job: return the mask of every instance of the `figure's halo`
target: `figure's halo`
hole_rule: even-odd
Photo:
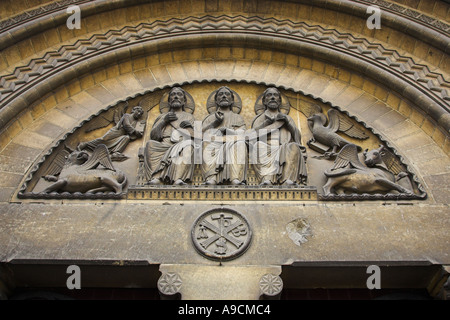
[[[289,114],[291,105],[287,96],[280,92],[281,100],[281,102],[280,111],[285,114]],[[265,111],[265,107],[263,104],[262,100],[264,93],[264,91],[256,100],[254,108],[255,113],[258,115],[264,112]]]
[[[206,105],[208,113],[210,114],[216,111],[217,107],[214,98],[217,91],[222,88],[222,87],[213,91],[209,96],[207,100],[207,105]],[[235,113],[239,114],[241,112],[242,106],[242,101],[239,95],[233,90],[227,87],[233,93],[234,97],[234,103],[232,107],[232,111]]]
[[[189,113],[193,114],[195,109],[195,103],[193,97],[186,91],[182,89],[184,91],[186,98],[186,103],[184,107],[184,110]],[[170,90],[162,95],[159,106],[161,114],[169,112],[168,97]]]

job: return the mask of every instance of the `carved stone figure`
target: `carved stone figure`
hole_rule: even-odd
[[[244,119],[232,109],[240,109],[235,100],[237,94],[227,87],[222,87],[212,94],[208,100],[208,110],[211,113],[202,121],[202,130],[204,134],[203,147],[202,175],[206,185],[225,184],[229,183],[233,185],[245,184],[248,164],[248,156],[247,146],[243,134],[246,129]]]
[[[307,143],[311,148],[324,154],[325,158],[334,158],[338,149],[350,143],[349,141],[339,135],[338,132],[342,132],[351,137],[363,140],[368,138],[368,135],[362,130],[356,127],[350,120],[345,117],[338,111],[334,109],[330,109],[327,114],[328,116],[328,125],[327,122],[327,118],[319,105],[305,105],[301,110],[308,118],[308,125],[313,137]],[[326,148],[321,149],[322,145]],[[319,142],[319,146],[315,143]]]
[[[168,184],[183,185],[192,180],[193,170],[194,170],[193,153],[194,149],[192,139],[194,136],[193,128],[194,124],[194,118],[192,114],[185,111],[188,101],[186,92],[182,89],[178,87],[174,87],[168,94],[168,110],[160,115],[155,121],[150,134],[150,139],[147,143],[144,150],[144,163],[149,180],[149,184]],[[191,109],[195,105],[191,96],[189,102]]]
[[[52,169],[46,173],[52,173],[45,176],[45,180],[54,182],[43,191],[44,193],[59,192],[72,192],[91,193],[112,191],[116,193],[122,193],[123,189],[127,183],[127,179],[124,173],[115,169],[111,161],[107,147],[101,143],[95,149],[91,156],[86,152],[77,150],[73,151],[69,154],[66,150],[58,156],[66,159],[62,167],[57,166],[63,161],[54,161]]]
[[[115,109],[114,118],[115,126],[108,130],[106,134],[101,137],[88,142],[82,142],[78,145],[77,149],[81,151],[87,149],[92,151],[100,144],[106,145],[110,153],[113,160],[123,160],[127,158],[122,153],[129,143],[129,142],[138,138],[142,137],[144,128],[140,120],[144,112],[141,106],[137,106],[132,109],[131,114],[127,113],[122,113]],[[101,120],[105,118],[98,118]]]
[[[289,115],[281,112],[282,98],[280,92],[275,88],[267,88],[263,94],[262,98],[262,102],[264,106],[264,111],[255,117],[252,124],[252,128],[257,132],[258,141],[254,144],[252,150],[256,151],[256,158],[253,165],[257,177],[262,185],[282,184],[286,185],[305,184],[307,179],[306,161],[306,151],[305,147],[301,145],[301,134],[294,121]]]
[[[413,188],[409,175],[395,155],[390,152],[385,146],[381,145],[376,149],[370,150],[366,149],[363,154],[365,159],[364,164],[371,168],[377,168],[381,170],[386,174],[387,178],[393,182],[397,183],[409,190],[413,190]]]
[[[342,193],[352,193],[356,194],[369,193],[383,193],[396,192],[408,194],[412,194],[412,192],[404,187],[392,181],[392,177],[383,170],[375,167],[368,167],[362,164],[359,159],[357,146],[353,144],[347,144],[342,149],[337,156],[332,168],[326,171],[325,174],[328,178],[327,183],[323,186],[324,194],[327,195]],[[365,163],[370,163],[367,157]]]

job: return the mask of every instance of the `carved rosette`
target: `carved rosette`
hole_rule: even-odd
[[[168,273],[164,273],[159,279],[157,285],[158,289],[163,295],[167,296],[171,296],[175,295],[180,292],[180,291],[182,284],[182,280],[180,276],[176,273],[174,272],[170,272]]]
[[[262,295],[270,297],[274,297],[280,294],[283,288],[283,282],[281,278],[279,276],[271,274],[266,274],[261,277],[259,284],[261,292]]]

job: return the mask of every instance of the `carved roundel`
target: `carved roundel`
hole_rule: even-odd
[[[196,219],[191,232],[193,244],[199,253],[208,258],[215,260],[230,260],[236,258],[245,252],[248,248],[251,242],[252,234],[249,223],[241,214],[233,210],[226,208],[208,210]]]
[[[260,289],[262,293],[268,296],[275,296],[282,292],[283,286],[283,282],[281,278],[279,276],[271,274],[265,274],[260,280]]]
[[[169,272],[162,275],[159,279],[157,283],[158,290],[162,293],[166,295],[173,295],[179,292],[181,288],[182,284],[182,280],[178,274],[173,272]]]
[[[220,88],[214,90],[209,96],[207,100],[207,105],[206,105],[208,113],[210,114],[215,112],[217,108],[215,101],[215,96],[217,92]],[[234,99],[234,103],[232,107],[233,112],[237,113],[238,115],[241,111],[242,107],[242,102],[241,98],[237,92],[229,88],[228,89],[233,93]]]

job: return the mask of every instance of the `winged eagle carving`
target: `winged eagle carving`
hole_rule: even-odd
[[[368,139],[369,137],[364,130],[360,129],[351,121],[341,113],[334,109],[330,109],[327,113],[327,115],[324,114],[321,107],[316,104],[302,106],[301,112],[307,117],[308,126],[313,136],[307,143],[311,148],[317,150],[317,148],[314,148],[314,143],[318,142],[326,147],[325,150],[320,150],[326,158],[336,157],[338,149],[351,143],[339,134],[340,132],[350,137],[362,140]],[[362,150],[361,149],[358,145],[358,150]]]

